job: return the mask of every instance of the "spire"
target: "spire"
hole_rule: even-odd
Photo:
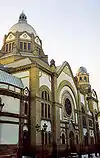
[[[18,22],[26,22],[27,24],[27,17],[24,13],[23,10],[21,14],[20,14]]]

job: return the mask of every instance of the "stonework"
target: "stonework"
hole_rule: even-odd
[[[95,90],[91,88],[89,80],[89,75],[84,67],[80,68],[75,77],[72,71],[70,65],[66,62],[59,66],[56,66],[55,62],[56,61],[52,60],[49,66],[48,60],[48,56],[44,52],[42,46],[42,42],[38,36],[33,28],[27,23],[25,13],[21,13],[25,16],[20,15],[19,22],[11,28],[9,33],[5,37],[5,38],[0,54],[0,63],[9,68],[9,72],[13,75],[21,79],[23,83],[24,87],[28,87],[30,92],[29,111],[29,123],[28,125],[30,145],[31,153],[38,151],[39,152],[44,145],[52,154],[52,145],[56,144],[57,149],[58,151],[63,150],[67,148],[71,148],[75,146],[83,146],[96,144],[98,138],[97,137],[98,127],[97,129],[99,111],[98,104],[98,98]],[[36,125],[40,126],[37,131]],[[44,131],[44,126],[45,124],[47,127]],[[13,105],[14,107],[17,105]]]

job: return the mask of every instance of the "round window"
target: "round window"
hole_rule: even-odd
[[[70,100],[67,98],[65,101],[65,105],[66,113],[69,115],[71,115],[72,109]]]

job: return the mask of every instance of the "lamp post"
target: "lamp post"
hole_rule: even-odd
[[[4,103],[2,103],[2,98],[0,96],[0,112],[1,112],[4,105]]]
[[[46,123],[45,124],[44,122],[43,127],[44,128],[40,129],[41,127],[37,124],[35,127],[37,132],[42,132],[43,135],[46,131],[47,130],[47,126],[48,127]],[[42,158],[44,158],[44,141],[42,141]],[[44,137],[43,138],[44,140]]]

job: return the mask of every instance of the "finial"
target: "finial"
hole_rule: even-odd
[[[55,62],[53,58],[50,62],[50,66],[55,66]]]

